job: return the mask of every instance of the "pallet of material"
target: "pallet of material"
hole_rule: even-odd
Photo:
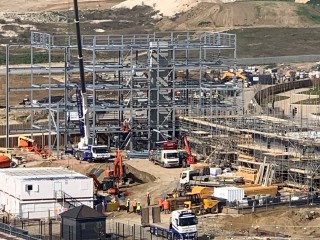
[[[179,197],[177,198],[168,198],[167,201],[169,202],[170,210],[171,211],[177,210],[179,209],[183,209],[184,207],[184,202],[188,199],[185,197]]]

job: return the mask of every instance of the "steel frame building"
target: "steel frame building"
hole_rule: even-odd
[[[206,77],[213,69],[220,70],[230,67],[223,64],[223,54],[234,59],[234,68],[236,68],[236,34],[208,32],[172,32],[150,34],[107,36],[100,35],[92,36],[82,36],[87,86],[87,92],[91,93],[90,108],[90,131],[93,137],[108,144],[132,150],[150,149],[154,147],[154,143],[162,140],[168,135],[174,137],[178,135],[179,123],[176,117],[191,115],[210,115],[214,112],[222,114],[233,114],[240,113],[243,108],[233,97],[229,97],[224,103],[217,102],[215,93],[235,96],[239,89],[237,85],[216,85]],[[78,110],[77,102],[74,98],[79,82],[77,75],[78,70],[76,36],[52,35],[44,33],[31,32],[30,57],[31,66],[27,68],[10,67],[10,58],[14,48],[26,47],[25,46],[7,45],[7,80],[6,84],[7,128],[7,147],[10,147],[8,136],[12,134],[26,134],[41,133],[49,136],[46,143],[50,149],[56,149],[59,156],[60,146],[66,148],[71,144],[70,139],[79,133],[77,114]],[[31,111],[30,118],[30,129],[10,129],[9,114],[13,111],[27,111]],[[10,95],[15,92],[30,92],[31,106],[10,106]],[[30,71],[29,87],[12,87],[11,74],[17,74]],[[48,114],[48,122],[41,124],[36,121],[36,115],[39,111]],[[39,52],[44,53],[48,61],[44,64],[37,64],[35,57]],[[37,101],[37,91],[45,91],[49,94],[45,101]],[[63,66],[57,66],[52,63],[52,59],[58,56],[63,59]],[[33,80],[38,73],[44,75],[46,80],[42,83],[37,83]],[[63,80],[58,82],[54,79],[58,75],[63,75]],[[160,130],[160,134],[153,131],[153,129]],[[58,100],[53,98],[59,94]],[[129,126],[129,131],[123,128]]]

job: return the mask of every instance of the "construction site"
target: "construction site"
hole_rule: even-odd
[[[31,31],[29,43],[9,43],[4,45],[6,65],[0,67],[0,183],[0,236],[4,239],[273,239],[320,239],[319,223],[320,185],[320,117],[320,63],[312,63],[260,65],[254,64],[238,65],[237,34],[221,31],[181,31],[127,34],[91,35],[81,34],[78,5],[74,0],[75,35]],[[30,64],[18,65],[11,61],[22,52],[27,52]],[[40,53],[44,60],[40,62],[37,57]]]

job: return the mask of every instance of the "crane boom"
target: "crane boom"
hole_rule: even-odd
[[[196,159],[194,155],[193,156],[189,145],[189,143],[187,137],[188,136],[185,136],[183,137],[184,141],[186,150],[188,155],[187,156],[186,160],[188,164],[194,164],[196,163]]]
[[[188,141],[187,136],[185,136],[183,137],[184,141],[186,150],[188,154],[188,155],[192,155],[190,147]]]
[[[89,143],[89,122],[88,105],[87,100],[86,87],[84,71],[84,64],[82,50],[82,45],[80,27],[79,13],[78,6],[78,1],[74,0],[74,8],[75,18],[76,30],[77,40],[78,54],[79,68],[81,87],[81,91],[82,109],[83,115],[80,120],[82,123],[84,128],[84,132],[79,143],[78,144],[78,148],[81,149],[87,148]]]

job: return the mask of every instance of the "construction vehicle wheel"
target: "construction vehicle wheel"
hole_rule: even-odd
[[[11,162],[10,165],[11,168],[16,168],[17,166],[16,162]]]
[[[191,190],[191,186],[190,185],[186,183],[184,186],[184,190],[189,191]]]
[[[185,168],[187,167],[187,163],[184,161],[182,161],[182,167]]]
[[[215,207],[213,207],[210,209],[210,213],[213,214],[214,214],[216,210]]]

